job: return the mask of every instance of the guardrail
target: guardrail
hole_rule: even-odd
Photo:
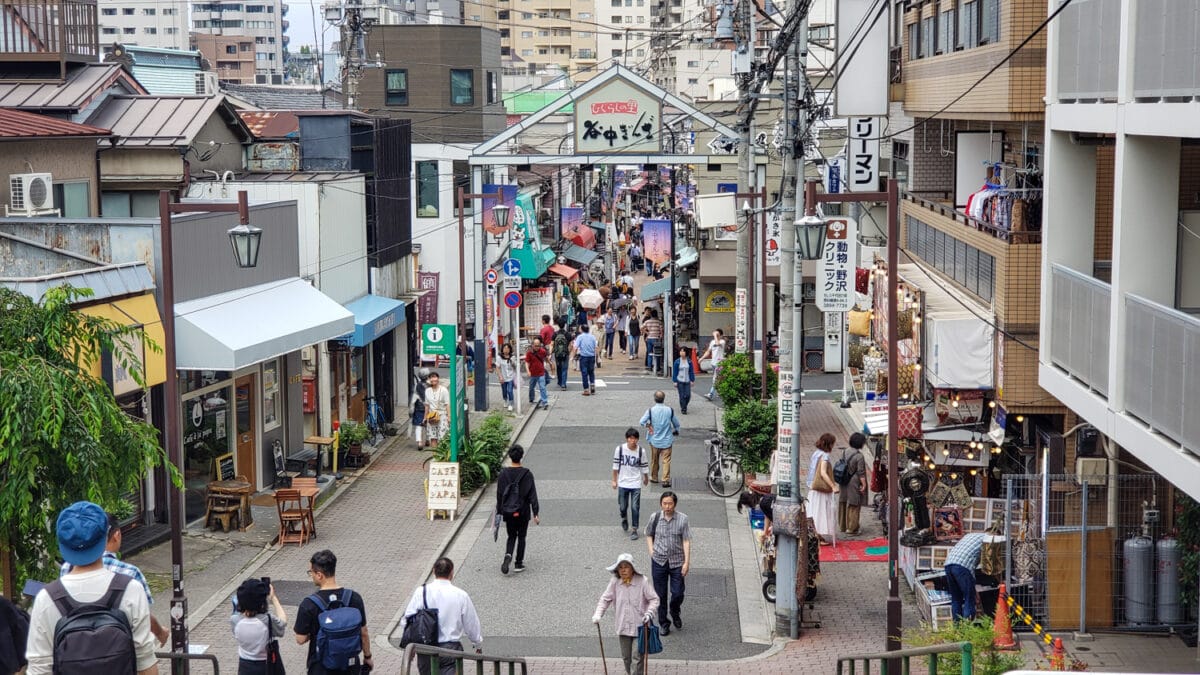
[[[416,655],[427,655],[432,657],[431,673],[439,672],[441,658],[455,660],[457,672],[465,674],[469,673],[468,663],[475,663],[474,672],[478,675],[483,675],[487,672],[486,665],[491,664],[490,672],[496,675],[506,674],[514,675],[518,672],[524,675],[528,673],[527,665],[524,659],[519,657],[504,657],[490,656],[424,645],[411,644],[405,647],[403,654],[403,675],[409,675],[416,671]]]
[[[1055,263],[1051,270],[1051,296],[1052,300],[1050,346],[1050,361],[1085,383],[1106,398],[1108,394],[1110,339],[1111,285]]]
[[[1126,292],[1124,297],[1126,330],[1124,363],[1126,383],[1124,404],[1127,412],[1139,418],[1192,453],[1200,455],[1200,416],[1194,414],[1195,403],[1200,397],[1200,382],[1195,375],[1200,369],[1200,319]]]
[[[863,663],[862,675],[870,675],[872,663],[878,662],[880,675],[906,675],[911,672],[910,662],[913,657],[929,657],[928,672],[932,674],[937,673],[939,657],[946,654],[961,654],[961,675],[972,675],[973,671],[972,645],[968,642],[962,642],[893,651],[880,653],[840,657],[837,662],[837,675],[855,675],[859,672],[856,668],[858,661]],[[900,660],[900,670],[895,673],[889,671],[888,662],[892,660]]]
[[[211,663],[212,667],[212,675],[219,675],[220,672],[218,658],[212,654],[199,654],[168,652],[156,652],[154,656],[158,659],[171,661],[172,667],[172,672],[189,672],[189,661],[206,661]]]

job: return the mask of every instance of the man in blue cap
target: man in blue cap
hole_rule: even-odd
[[[48,675],[52,673],[127,672],[131,664],[139,675],[156,675],[158,671],[145,586],[127,575],[117,574],[104,567],[103,558],[109,531],[108,517],[102,508],[91,502],[81,501],[68,506],[57,518],[56,533],[61,557],[73,567],[70,572],[41,590],[34,600],[26,655],[29,662],[27,675]],[[132,637],[132,645],[119,639],[106,641],[99,639],[107,635],[121,635],[124,631],[80,633],[78,645],[85,644],[88,648],[75,651],[65,644],[55,651],[55,632],[61,618],[71,617],[73,608],[85,605],[93,606],[105,604],[123,614]],[[94,652],[97,643],[105,648]]]

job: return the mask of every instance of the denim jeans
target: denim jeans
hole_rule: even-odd
[[[722,367],[718,364],[713,366],[713,370],[712,381],[708,395],[711,398],[716,395],[715,384],[719,376]]]
[[[680,406],[683,413],[686,413],[691,399],[692,391],[692,385],[690,382],[686,383],[677,381],[676,385],[678,393]]]
[[[546,384],[547,376],[544,374],[540,376],[531,376],[529,379],[529,402],[533,404],[535,397],[535,386],[540,394],[540,403],[544,404],[548,403]]]
[[[629,514],[632,528],[636,531],[638,528],[640,513],[640,488],[618,488],[618,494],[617,496],[619,511],[622,520],[626,519],[627,511],[632,511]]]
[[[660,339],[646,338],[646,349],[645,362],[646,368],[651,368],[657,370],[661,367],[655,357],[654,351],[658,344]]]
[[[657,561],[652,560],[652,580],[655,591],[659,598],[658,617],[660,625],[666,625],[668,618],[668,609],[671,616],[679,616],[685,592],[685,582],[681,567],[670,567],[668,563],[660,565]]]
[[[502,398],[507,404],[511,405],[514,400],[514,381],[504,382],[500,383],[502,394]]]
[[[607,358],[611,359],[613,353],[615,333],[604,332],[604,348]]]
[[[595,383],[595,376],[594,372],[596,356],[580,356],[580,366],[583,389],[586,391],[594,387]]]
[[[629,354],[631,358],[637,358],[639,350],[640,335],[630,335],[628,343]]]
[[[556,380],[559,387],[565,389],[567,386],[567,380],[569,372],[569,357],[555,357]]]
[[[963,566],[955,564],[947,564],[945,569],[951,601],[952,617],[955,621],[965,618],[970,620],[976,617],[976,600],[975,577],[973,571]]]

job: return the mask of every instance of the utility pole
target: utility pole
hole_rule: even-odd
[[[347,109],[356,109],[359,81],[365,68],[382,68],[383,64],[379,52],[375,56],[374,61],[368,61],[365,44],[365,36],[380,19],[380,6],[376,0],[344,0],[344,4],[329,4],[324,7],[325,20],[329,23],[340,27],[340,36],[342,64],[342,75],[341,79],[344,90]]]
[[[750,222],[740,224],[736,244],[735,291],[735,351],[739,353],[751,353],[751,345],[747,337],[750,325],[749,314],[751,275],[750,255],[753,217]],[[739,87],[742,105],[752,102],[755,92],[751,88],[754,77],[753,69],[755,44],[754,12],[750,5],[755,0],[739,0],[737,7],[742,32],[735,50],[739,52],[745,50],[744,61],[740,61],[735,57],[735,77]],[[738,192],[751,192],[753,177],[755,172],[751,133],[753,118],[752,112],[739,124],[739,169]]]

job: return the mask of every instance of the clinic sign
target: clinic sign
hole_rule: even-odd
[[[835,217],[826,219],[826,240],[823,255],[818,261],[816,284],[816,304],[823,312],[846,312],[853,308],[855,301],[854,275],[855,269],[857,222],[848,218]]]
[[[575,154],[657,153],[661,151],[661,136],[662,105],[659,100],[627,81],[618,78],[577,100],[574,111],[575,141]]]

